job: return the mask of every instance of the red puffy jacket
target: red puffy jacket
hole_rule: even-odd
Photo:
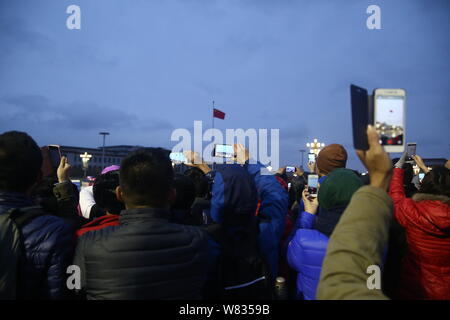
[[[400,299],[450,299],[450,197],[419,193],[410,198],[406,198],[403,186],[404,173],[403,169],[395,168],[390,186],[390,195],[394,202],[394,215],[396,219],[405,229],[408,245],[408,249],[402,264],[399,287],[397,292]]]

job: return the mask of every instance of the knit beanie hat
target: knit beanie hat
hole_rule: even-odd
[[[319,207],[319,211],[316,218],[315,229],[327,236],[330,237],[333,231],[340,219],[346,207],[350,201],[354,193],[363,185],[362,182],[354,172],[348,169],[342,168],[336,169],[331,173],[330,173],[320,186],[318,194]]]
[[[361,179],[351,170],[343,168],[339,168],[330,173],[320,186],[318,193],[319,206],[326,209],[329,209],[342,206],[347,206],[355,192],[363,185]]]
[[[338,144],[332,144],[323,148],[319,153],[316,160],[317,166],[321,174],[327,175],[334,170],[338,168],[345,168],[347,160],[347,153],[345,149],[342,145]]]

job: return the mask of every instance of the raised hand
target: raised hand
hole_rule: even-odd
[[[429,171],[428,167],[425,165],[422,159],[419,155],[413,155],[412,157],[415,162],[420,169],[425,173],[428,173]]]
[[[70,172],[71,166],[68,161],[67,157],[63,156],[62,155],[60,162],[59,167],[58,165],[57,172],[58,182],[60,183],[71,180],[70,179],[69,176],[70,176]]]
[[[369,125],[367,129],[367,134],[368,138],[369,148],[367,151],[360,150],[356,150],[356,152],[361,161],[369,172],[372,186],[380,188],[387,191],[389,184],[392,172],[392,163],[388,155],[380,144],[379,141],[379,137],[374,127]]]
[[[316,214],[318,209],[319,204],[318,201],[318,197],[310,197],[307,188],[305,188],[302,193],[302,198],[304,203],[305,211],[312,214]]]

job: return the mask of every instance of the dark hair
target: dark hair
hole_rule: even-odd
[[[170,151],[160,148],[143,148],[133,152],[122,161],[120,171],[120,185],[124,195],[125,201],[135,205],[139,205],[157,207],[161,207],[167,204],[167,195],[172,186],[174,176],[172,163],[169,157]]]
[[[184,175],[190,178],[193,182],[195,186],[195,193],[196,197],[205,198],[207,195],[209,191],[209,185],[208,180],[205,175],[200,169],[194,167],[187,169],[184,173]]]
[[[119,170],[114,170],[98,176],[95,181],[93,187],[93,191],[94,199],[97,205],[102,208],[107,210],[108,213],[115,214],[119,214],[125,208],[124,204],[117,199],[115,191],[116,188],[119,184]]]
[[[411,182],[414,176],[414,172],[413,165],[410,163],[406,163],[403,165],[404,175],[404,182],[403,180],[404,185],[412,184],[411,183]]]
[[[450,170],[443,166],[437,166],[425,175],[425,177],[423,178],[419,192],[424,193],[438,195],[442,195],[450,197]]]
[[[172,209],[181,210],[189,210],[194,202],[196,195],[195,187],[194,183],[191,178],[182,174],[175,174],[174,181],[173,185],[176,190],[176,198],[175,202],[171,206]]]
[[[27,191],[38,179],[41,173],[41,168],[43,159],[40,149],[34,140],[27,134],[23,132],[13,131],[9,131],[0,135],[0,190],[8,191],[23,192]]]
[[[303,189],[304,189],[307,182],[304,176],[294,176],[291,181],[291,185],[289,191],[289,208],[291,208],[294,202],[300,203],[301,198]]]

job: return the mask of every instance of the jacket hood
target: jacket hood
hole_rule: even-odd
[[[412,198],[416,205],[420,210],[422,217],[431,224],[429,230],[436,234],[435,228],[439,229],[439,233],[443,233],[450,236],[450,198],[446,196],[440,195],[436,195],[420,193],[416,193]]]
[[[416,202],[424,201],[428,200],[433,201],[438,201],[442,202],[447,205],[450,205],[450,198],[446,196],[442,195],[437,195],[422,193],[417,193],[413,195],[412,199]]]

